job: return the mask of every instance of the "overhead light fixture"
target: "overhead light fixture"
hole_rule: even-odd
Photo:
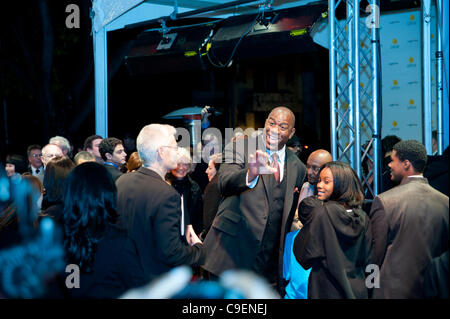
[[[258,23],[254,25],[253,31],[256,31],[265,30],[269,29],[271,25],[275,23],[278,15],[279,14],[274,11],[273,5],[272,7],[273,1],[274,0],[269,0],[259,7],[259,16],[257,20]]]
[[[170,33],[170,29],[166,26],[166,22],[163,18],[161,21],[161,28],[160,33],[162,34],[162,38],[157,47],[157,50],[165,50],[170,49],[174,42],[177,36],[177,33],[172,33],[168,34],[169,31]]]
[[[163,50],[170,49],[176,39],[177,35],[177,33],[171,33],[169,34],[164,34],[163,33],[162,38],[158,45],[157,50]]]

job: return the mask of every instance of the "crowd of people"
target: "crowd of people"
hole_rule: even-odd
[[[43,298],[117,298],[131,289],[147,285],[177,266],[187,265],[193,269],[193,280],[214,281],[230,268],[248,270],[261,277],[283,298],[295,299],[416,298],[448,298],[448,244],[449,238],[448,147],[442,156],[427,156],[425,148],[419,141],[387,137],[383,141],[382,193],[375,197],[370,188],[372,178],[363,182],[349,165],[336,159],[325,149],[314,150],[308,157],[305,165],[300,159],[299,139],[295,134],[295,116],[288,107],[276,107],[268,114],[263,132],[249,136],[237,136],[225,146],[223,152],[210,155],[209,162],[202,165],[193,163],[191,150],[179,147],[175,138],[176,128],[165,124],[151,124],[143,127],[136,139],[136,150],[129,155],[123,141],[117,138],[92,135],[86,139],[83,149],[74,154],[70,142],[63,137],[55,136],[42,148],[36,144],[28,146],[27,157],[11,153],[6,160],[5,171],[9,183],[19,180],[27,181],[38,195],[35,203],[39,209],[34,226],[50,217],[60,229],[65,264],[78,266],[80,270],[79,287],[68,287],[64,270],[57,273],[47,283]],[[23,222],[16,212],[16,204],[13,198],[2,200],[0,219],[0,253],[23,242],[19,228]],[[366,173],[373,171],[373,152],[362,165]],[[0,278],[0,297],[9,297],[2,287]],[[199,178],[199,166],[202,170],[200,179],[210,182],[205,185]]]

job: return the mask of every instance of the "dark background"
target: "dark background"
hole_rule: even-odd
[[[291,97],[292,105],[288,105],[295,113],[297,134],[310,151],[319,147],[330,149],[328,51],[308,40],[294,50],[289,42],[275,42],[279,36],[267,37],[263,40],[244,40],[237,51],[231,68],[214,68],[204,56],[201,63],[198,57],[186,58],[164,55],[147,58],[147,72],[136,72],[141,66],[132,63],[133,59],[129,55],[139,42],[140,28],[128,30],[121,30],[108,33],[109,105],[109,136],[122,138],[128,133],[135,137],[144,125],[154,122],[166,122],[160,116],[183,107],[211,105],[221,111],[222,115],[214,119],[212,125],[219,128],[230,127],[247,127],[247,116],[253,114],[251,122],[256,128],[263,127],[268,111],[254,111],[255,94],[283,93]],[[25,155],[27,146],[36,143],[44,146],[52,136],[63,135],[74,145],[74,154],[81,147],[85,138],[95,133],[93,57],[90,14],[91,0],[30,0],[2,5],[0,15],[0,163],[9,154],[15,153]],[[80,29],[68,29],[65,24],[68,15],[65,11],[67,4],[78,4],[81,11]],[[238,39],[232,39],[227,42],[216,42],[213,47],[223,63]],[[387,1],[382,3],[396,9],[420,5],[418,1]],[[188,24],[205,20],[188,19],[175,23]],[[181,122],[167,122],[178,127]]]

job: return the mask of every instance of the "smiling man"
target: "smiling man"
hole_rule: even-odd
[[[424,283],[425,269],[434,258],[438,258],[448,250],[449,236],[449,198],[429,185],[427,179],[423,177],[423,171],[427,161],[426,148],[416,140],[405,140],[394,145],[389,166],[391,170],[391,179],[401,184],[381,194],[375,198],[369,215],[373,234],[373,248],[372,259],[380,268],[380,281],[379,288],[374,289],[374,298],[424,298]]]
[[[239,268],[252,270],[265,278],[282,293],[284,288],[281,276],[285,233],[289,231],[298,199],[298,192],[304,181],[306,174],[305,166],[292,151],[286,148],[286,144],[295,132],[295,117],[292,111],[285,107],[277,107],[271,111],[266,121],[263,134],[255,135],[248,138],[237,139],[225,147],[225,161],[218,171],[219,187],[224,198],[219,207],[217,215],[205,240],[207,255],[204,269],[217,276],[227,269]],[[256,151],[251,150],[252,146],[256,146]],[[231,164],[227,159],[234,159]]]
[[[302,225],[298,217],[298,208],[302,200],[308,197],[315,195],[317,192],[317,186],[319,178],[319,173],[321,166],[327,163],[332,161],[332,157],[330,153],[323,149],[318,149],[310,154],[307,160],[306,168],[307,170],[307,180],[302,186],[299,197],[297,209],[295,214],[293,223],[291,229],[293,231],[300,229]]]

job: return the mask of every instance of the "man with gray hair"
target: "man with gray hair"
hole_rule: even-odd
[[[164,181],[165,176],[168,171],[177,167],[177,145],[174,135],[176,131],[174,127],[168,125],[150,124],[142,129],[137,138],[137,149],[142,162],[142,167],[132,174],[125,174],[115,182],[118,190],[117,205],[121,225],[128,230],[129,235],[134,239],[146,279],[149,281],[177,266],[184,265],[199,266],[204,262],[205,254],[202,243],[198,237],[193,233],[189,239],[190,246],[182,235],[185,230],[181,223],[181,198],[176,190]]]
[[[71,156],[71,146],[69,141],[65,138],[61,136],[55,136],[51,138],[50,137],[49,144],[53,144],[59,146],[61,149],[64,156]]]
[[[81,151],[77,153],[74,158],[74,161],[76,165],[79,165],[85,162],[96,162],[96,159],[94,155],[93,154],[86,151]]]
[[[42,148],[41,159],[45,170],[45,168],[50,160],[51,160],[55,157],[61,156],[65,156],[64,155],[60,147],[54,144],[48,144]]]

